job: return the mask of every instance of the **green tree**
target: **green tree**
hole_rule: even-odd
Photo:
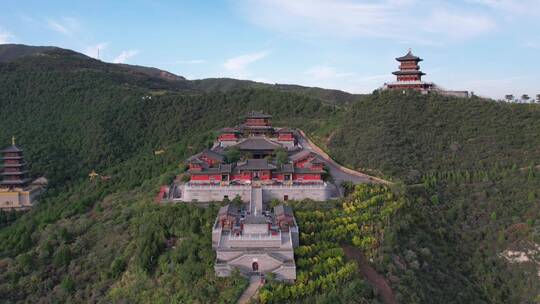
[[[277,149],[275,153],[276,157],[276,161],[279,166],[288,162],[288,154],[286,150],[282,148],[278,149]]]
[[[229,163],[234,163],[240,160],[241,154],[241,152],[238,147],[233,146],[226,149],[225,154],[226,162]]]

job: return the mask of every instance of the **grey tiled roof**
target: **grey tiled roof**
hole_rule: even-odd
[[[247,216],[244,221],[244,224],[267,224],[268,222],[265,216],[259,215],[255,216],[251,215],[252,216]]]
[[[238,210],[237,208],[230,204],[227,205],[222,207],[221,207],[218,212],[218,215],[234,215],[234,216],[238,215]]]
[[[269,162],[265,159],[248,159],[247,161],[243,162],[239,162],[237,165],[238,170],[275,170],[276,166],[272,164],[268,163]]]
[[[407,54],[404,56],[396,58],[397,61],[407,61],[411,60],[422,61],[422,59],[414,55],[413,55],[411,50],[409,50]]]
[[[255,130],[262,131],[260,130],[266,131],[270,131],[274,130],[274,127],[270,126],[251,126],[243,124],[242,124],[238,126],[238,129],[242,131],[247,130]]]
[[[202,153],[207,155],[209,157],[216,160],[223,161],[225,159],[224,155],[222,155],[214,151],[209,149],[205,149]]]
[[[5,153],[12,153],[20,152],[24,151],[20,149],[20,148],[15,145],[12,145],[8,147],[0,151],[0,152]]]
[[[287,128],[282,128],[277,131],[279,133],[294,133],[294,130]]]
[[[272,116],[259,111],[251,111],[253,112],[249,112],[246,116],[246,118],[272,118]]]
[[[211,167],[203,166],[203,169],[200,171],[191,171],[190,173],[194,175],[218,174],[225,173],[230,173],[234,170],[234,165],[232,164],[219,164],[219,166],[217,167]]]
[[[199,160],[202,155],[207,155],[209,158],[220,161],[220,162],[224,161],[225,157],[221,154],[215,151],[208,149],[206,149],[201,152],[192,156],[185,161],[188,162],[200,162],[200,160]]]
[[[294,171],[294,165],[291,163],[281,164],[279,171],[282,173],[293,173]]]
[[[418,70],[400,70],[392,73],[392,74],[397,75],[424,75],[426,74]]]
[[[322,170],[317,170],[309,168],[294,168],[294,172],[297,173],[307,174],[311,173],[316,174],[325,172]]]
[[[316,158],[312,161],[310,162],[313,164],[323,164],[326,163],[322,160],[318,158]]]
[[[227,128],[223,128],[218,131],[221,133],[239,133],[239,130],[235,128],[231,128],[225,127]]]
[[[295,161],[302,159],[313,153],[307,150],[304,150],[290,156],[290,160]]]

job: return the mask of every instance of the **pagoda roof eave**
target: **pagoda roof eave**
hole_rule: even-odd
[[[426,74],[418,70],[399,70],[401,71],[396,71],[391,74],[398,76],[399,75],[426,75]]]
[[[28,164],[25,162],[21,162],[23,163],[18,163],[12,164],[6,163],[2,165],[0,165],[0,167],[8,168],[21,167],[25,166]]]
[[[9,172],[4,172],[0,173],[0,175],[6,176],[21,175],[27,174],[29,171],[27,170],[23,170],[25,171]]]
[[[8,186],[12,186],[28,184],[31,180],[30,178],[24,178],[26,179],[14,180],[8,180],[0,181],[0,185]]]
[[[407,61],[414,61],[419,62],[423,61],[423,59],[416,57],[417,58],[413,58],[397,57],[399,58],[395,58],[395,60],[400,62]]]
[[[23,152],[23,150],[18,147],[14,145],[13,145],[1,150],[0,149],[0,153],[16,153]]]
[[[11,157],[11,156],[9,157],[0,157],[0,160],[20,160],[24,158],[21,156],[15,156]]]
[[[396,60],[400,62],[405,61],[414,61],[419,62],[424,60],[419,57],[414,55],[413,55],[412,51],[410,48],[408,52],[406,55],[399,57],[395,58]]]

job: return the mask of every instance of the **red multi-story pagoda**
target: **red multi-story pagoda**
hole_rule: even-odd
[[[26,163],[23,156],[23,150],[15,145],[15,139],[13,136],[12,141],[12,145],[1,151],[2,155],[3,167],[3,171],[0,175],[2,176],[2,180],[0,181],[0,185],[9,188],[24,188],[28,186],[31,180],[28,176],[28,172],[26,169]]]
[[[397,76],[397,82],[388,83],[384,86],[388,89],[400,89],[405,90],[409,89],[421,91],[427,91],[434,87],[432,83],[422,81],[422,76],[426,74],[420,70],[419,62],[423,60],[419,57],[415,56],[409,48],[409,52],[404,56],[396,58],[397,61],[400,62],[399,70],[392,73]]]

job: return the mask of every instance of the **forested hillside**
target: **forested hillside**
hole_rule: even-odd
[[[335,303],[378,303],[380,298],[359,273],[355,262],[347,257],[341,247],[353,246],[370,259],[377,271],[388,279],[398,301],[405,303],[527,303],[536,300],[540,287],[535,263],[510,264],[499,255],[505,250],[526,250],[540,243],[539,201],[540,175],[535,166],[539,163],[540,114],[537,105],[502,104],[487,100],[381,93],[355,99],[335,91],[266,85],[244,86],[234,81],[203,80],[195,82],[167,77],[156,71],[104,63],[67,50],[48,49],[36,55],[16,56],[0,64],[0,146],[14,134],[26,152],[32,175],[50,178],[50,189],[37,208],[25,214],[0,214],[0,297],[6,302],[155,302],[234,303],[247,282],[242,278],[218,279],[213,274],[214,255],[210,246],[210,228],[218,207],[159,206],[152,203],[158,187],[181,170],[181,160],[211,144],[217,129],[237,123],[249,109],[272,113],[275,125],[302,128],[342,163],[383,176],[397,182],[391,187],[357,187],[345,200],[325,203],[294,202],[302,236],[297,261],[302,275],[295,285],[269,284],[261,294],[261,301],[278,303],[288,298],[298,302]],[[87,179],[92,169],[111,178],[106,181]],[[163,149],[165,153],[155,156],[154,151]]]

